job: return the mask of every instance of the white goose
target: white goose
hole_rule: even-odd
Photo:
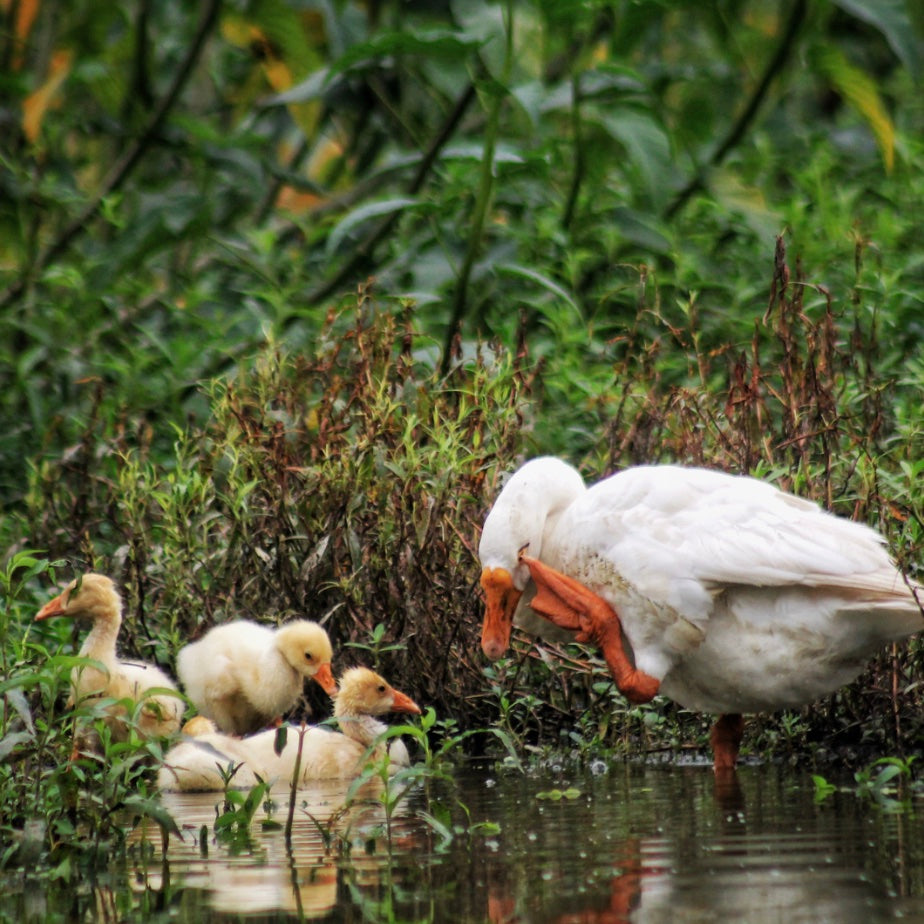
[[[240,735],[256,732],[278,718],[295,704],[302,692],[305,678],[314,679],[331,696],[337,691],[331,670],[332,647],[326,631],[315,622],[296,620],[274,628],[246,620],[236,620],[213,628],[199,640],[183,647],[177,655],[177,672],[187,695],[201,713],[213,720],[220,731]]]
[[[258,778],[266,781],[292,782],[299,745],[299,728],[288,726],[285,746],[279,755],[275,753],[276,729],[271,729],[243,738],[234,737],[218,732],[210,721],[197,717],[183,728],[190,737],[174,746],[167,754],[158,775],[158,786],[165,791],[221,791],[226,787],[222,772],[230,765],[236,769],[228,788],[246,789],[254,786]],[[420,714],[420,709],[408,696],[394,689],[380,676],[367,668],[356,667],[343,674],[335,700],[334,713],[342,733],[320,726],[312,726],[305,730],[299,774],[299,784],[325,779],[352,778],[361,772],[371,747],[387,728],[377,717],[390,712]],[[387,748],[393,769],[410,764],[408,753],[402,741],[395,737]]]
[[[167,736],[179,730],[184,704],[181,698],[165,692],[150,693],[153,689],[176,690],[173,682],[160,668],[147,663],[120,660],[117,655],[116,644],[122,620],[122,601],[112,580],[101,574],[89,573],[69,583],[61,593],[42,607],[34,618],[41,620],[56,617],[69,617],[90,621],[92,627],[79,652],[79,656],[100,662],[102,669],[89,665],[74,668],[71,675],[71,691],[68,706],[108,699],[118,701],[105,707],[106,723],[111,730],[114,740],[123,741],[129,737],[129,727],[125,720],[127,712],[124,700],[144,704],[137,714],[137,730],[145,737]],[[75,752],[81,742],[79,733]]]
[[[506,483],[485,521],[479,549],[486,603],[481,648],[492,661],[506,652],[513,621],[536,634],[598,643],[620,690],[633,702],[648,702],[658,691],[688,709],[722,714],[711,735],[716,770],[734,767],[743,730],[742,714],[803,706],[853,680],[878,648],[924,629],[916,595],[923,588],[906,581],[889,558],[880,535],[862,524],[836,517],[816,505],[756,479],[673,465],[643,466],[624,470],[587,488],[576,469],[553,457],[540,457],[524,464]]]

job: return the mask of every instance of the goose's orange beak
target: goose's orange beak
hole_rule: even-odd
[[[485,593],[485,602],[486,606],[482,630],[481,647],[488,658],[493,661],[503,656],[509,646],[514,614],[523,592],[515,588],[510,572],[503,568],[485,568],[482,572],[480,583]]]
[[[66,605],[64,599],[64,593],[46,603],[38,612],[35,617],[36,621],[42,620],[53,617],[66,615]]]
[[[393,699],[391,711],[395,712],[404,713],[421,714],[421,710],[417,704],[409,697],[399,691],[393,691]]]
[[[318,683],[325,691],[328,695],[332,697],[336,696],[338,689],[332,673],[330,662],[321,665],[312,676],[312,679]]]

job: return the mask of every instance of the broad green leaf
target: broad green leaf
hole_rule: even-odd
[[[761,241],[768,250],[772,248],[777,234],[785,222],[781,216],[769,207],[762,189],[743,183],[739,170],[725,168],[721,168],[713,171],[710,176],[709,185],[711,194],[731,212],[739,213],[747,225]]]
[[[663,202],[670,189],[670,182],[675,169],[671,154],[670,142],[663,128],[645,111],[627,108],[608,111],[600,117],[600,121],[610,135],[622,144],[628,154],[633,166],[641,177],[653,202]]]
[[[669,240],[652,222],[651,216],[628,208],[615,208],[612,214],[612,221],[626,239],[643,248],[648,249],[657,254],[669,254],[672,245]]]
[[[230,13],[223,19],[223,30],[228,38],[248,47],[254,43],[261,49],[261,67],[266,80],[276,91],[285,92],[323,66],[324,60],[319,50],[323,45],[323,36],[312,19],[301,16],[301,12],[282,0],[254,0],[243,14]],[[303,103],[293,103],[290,107],[291,114],[307,137],[313,137],[321,110],[319,103],[310,100]]]
[[[834,0],[835,5],[881,32],[898,58],[917,80],[920,74],[922,55],[922,43],[918,38],[909,14],[910,5],[921,0]]]
[[[484,155],[484,145],[474,142],[469,144],[456,144],[447,146],[441,156],[441,160],[471,160],[480,162]],[[511,146],[502,144],[495,147],[493,163],[498,164],[524,164],[526,159]]]
[[[541,80],[533,80],[524,82],[512,87],[510,91],[512,97],[526,114],[535,128],[539,126],[542,113],[549,103],[550,93],[548,89]],[[562,99],[561,106],[570,105],[571,94],[566,87],[565,92],[558,94]]]
[[[895,765],[889,765],[881,769],[876,776],[874,782],[874,786],[881,787],[889,782],[902,773],[901,768]]]
[[[332,68],[325,67],[320,69],[288,90],[273,96],[267,101],[265,105],[285,105],[313,100],[321,96],[332,83]]]
[[[440,842],[435,847],[436,852],[444,852],[453,841],[454,836],[451,828],[446,825],[443,821],[437,818],[432,814],[422,810],[418,810],[416,814],[425,821],[440,838]]]
[[[504,71],[505,48],[506,42],[505,35],[504,4],[493,4],[480,0],[454,0],[451,5],[454,19],[458,22],[464,34],[474,37],[482,45],[481,57],[491,74],[496,78],[500,77]]]
[[[521,265],[506,263],[508,264],[499,264],[494,268],[499,272],[521,277],[532,281],[564,301],[579,314],[579,308],[569,293],[561,286],[552,279],[536,270]]]
[[[30,734],[34,735],[35,730],[34,728],[31,710],[27,699],[20,688],[11,688],[5,692],[6,698],[9,703],[15,710]]]
[[[174,819],[167,809],[158,800],[131,796],[124,801],[124,809],[152,819],[162,828],[178,836],[182,835]]]
[[[328,254],[332,255],[336,252],[343,241],[351,232],[369,220],[420,205],[419,200],[407,197],[397,197],[389,199],[376,201],[360,207],[350,212],[335,226],[328,239],[326,249]]]
[[[364,43],[355,45],[329,66],[320,68],[305,79],[286,91],[275,95],[268,101],[269,105],[292,104],[316,99],[336,84],[342,74],[361,65],[373,64],[386,57],[403,55],[421,58],[433,58],[439,60],[462,58],[479,45],[479,41],[474,39],[467,40],[445,30],[434,30],[429,32],[405,33],[391,32]]]
[[[32,741],[34,736],[28,732],[21,731],[11,733],[0,739],[0,762],[10,755],[17,745]]]
[[[419,30],[415,33],[407,32],[391,32],[378,36],[371,41],[355,45],[335,62],[332,68],[332,73],[341,73],[359,64],[374,63],[387,56],[430,57],[440,59],[454,59],[463,58],[480,44],[480,40],[476,38],[465,39],[454,33],[444,30]]]

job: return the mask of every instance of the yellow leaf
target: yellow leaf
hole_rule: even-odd
[[[264,62],[264,71],[268,82],[276,92],[281,92],[290,89],[293,84],[293,79],[291,71],[285,62],[278,58],[272,57],[268,55]]]
[[[28,95],[23,102],[23,131],[29,142],[34,143],[39,135],[43,118],[53,102],[56,94],[70,72],[73,56],[71,50],[56,50],[52,56],[47,77],[41,86]]]
[[[895,128],[873,79],[850,62],[838,48],[817,46],[813,51],[813,60],[817,68],[830,82],[832,86],[844,99],[853,108],[864,118],[875,137],[881,151],[886,172],[891,172],[894,162]]]
[[[322,200],[316,193],[304,192],[297,190],[289,185],[281,185],[275,204],[277,209],[294,214],[300,214],[308,212],[317,207]]]
[[[223,38],[231,44],[243,48],[248,47],[253,40],[255,29],[242,19],[239,15],[229,14],[222,19],[220,30]]]
[[[302,15],[280,0],[254,0],[248,5],[246,14],[228,14],[223,19],[221,28],[223,36],[236,46],[250,48],[259,62],[266,83],[276,92],[288,90],[324,64],[324,58],[319,49],[325,40],[323,33],[323,20],[312,14]],[[303,103],[290,104],[288,108],[293,118],[308,138],[313,138],[321,110],[321,102],[314,100]]]

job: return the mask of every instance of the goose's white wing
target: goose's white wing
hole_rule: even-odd
[[[599,586],[624,583],[639,595],[703,627],[710,614],[714,595],[730,586],[780,587],[785,586],[825,587],[876,595],[908,597],[908,593],[886,552],[881,538],[870,528],[829,514],[813,503],[782,492],[761,481],[705,470],[670,466],[632,468],[594,485],[568,510],[558,529],[559,550],[562,562]]]

